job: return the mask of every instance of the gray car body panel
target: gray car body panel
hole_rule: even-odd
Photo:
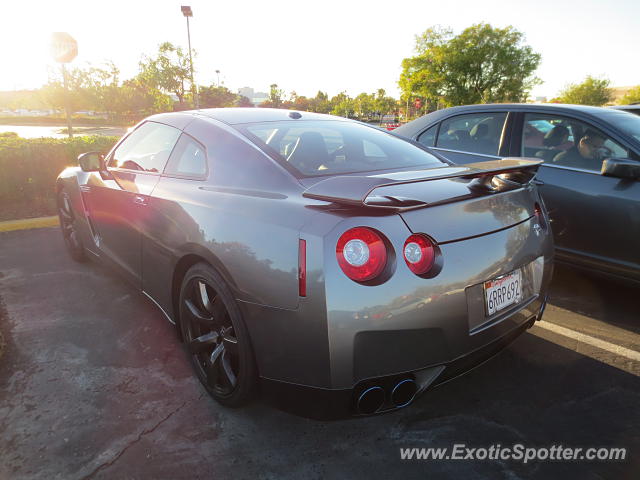
[[[341,205],[302,196],[306,189],[323,178],[299,180],[234,129],[230,124],[288,118],[288,112],[257,109],[221,110],[156,115],[146,120],[169,124],[196,138],[211,152],[217,151],[216,139],[224,137],[233,148],[228,155],[209,158],[209,175],[202,179],[188,179],[170,175],[111,170],[121,183],[73,167],[62,172],[57,186],[70,192],[85,247],[121,271],[154,301],[172,321],[177,321],[176,295],[181,268],[195,261],[206,261],[220,272],[237,300],[252,341],[261,378],[325,389],[350,389],[369,377],[414,371],[449,362],[499,338],[531,321],[542,308],[550,279],[553,254],[552,239],[548,229],[540,229],[532,206],[541,200],[534,184],[506,192],[405,211]],[[382,232],[393,248],[385,277],[377,284],[363,285],[350,280],[338,266],[335,249],[339,235],[354,226],[367,226]],[[481,283],[521,268],[527,282],[538,287],[527,290],[524,301],[493,318],[485,319]],[[426,233],[442,243],[437,275],[426,279],[410,272],[402,258],[403,243],[411,233]],[[144,197],[145,205],[107,213],[108,201],[96,211],[92,196],[98,192],[118,197],[123,206],[136,195]],[[298,240],[307,241],[307,296],[298,296]],[[110,244],[105,244],[100,217],[110,213],[110,227],[116,229]],[[533,262],[543,267],[537,274],[528,273]],[[416,339],[428,342],[416,348]],[[382,353],[377,346],[387,344]]]
[[[637,246],[640,235],[640,181],[604,176],[597,172],[544,163],[539,169],[536,178],[551,219],[558,261],[563,261],[587,270],[634,282],[640,282],[640,257]],[[414,140],[424,131],[444,120],[458,115],[488,112],[504,112],[510,115],[506,129],[509,133],[501,139],[500,152],[513,157],[521,156],[520,134],[524,113],[533,113],[564,116],[581,121],[596,127],[629,150],[632,159],[640,161],[640,140],[614,127],[607,119],[612,115],[630,115],[608,108],[575,105],[549,104],[491,104],[453,107],[428,114],[394,130],[394,134]],[[436,146],[434,150],[460,165],[488,159],[486,155],[440,149]]]

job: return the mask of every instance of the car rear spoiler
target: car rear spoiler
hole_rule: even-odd
[[[377,189],[424,182],[459,179],[461,181],[467,180],[468,196],[475,196],[482,194],[496,193],[525,186],[532,180],[543,161],[538,159],[504,158],[505,159],[473,163],[456,166],[444,166],[425,170],[397,172],[377,175],[357,176],[348,175],[331,177],[313,185],[303,192],[304,197],[338,204],[355,206],[388,207],[402,208],[428,205],[441,202],[436,200],[432,202],[404,196],[389,195],[377,196],[371,194]],[[495,177],[500,180],[494,183]]]

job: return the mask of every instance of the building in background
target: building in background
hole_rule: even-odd
[[[268,94],[264,92],[255,92],[253,88],[249,87],[243,87],[238,90],[238,94],[243,96],[247,98],[251,101],[254,106],[257,106],[262,103],[268,99]]]

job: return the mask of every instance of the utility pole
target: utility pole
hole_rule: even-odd
[[[66,116],[68,137],[73,138],[72,124],[71,120],[70,103],[68,83],[67,72],[64,62],[61,66],[63,78],[64,98],[65,112]]]
[[[192,53],[190,37],[190,29],[189,18],[193,16],[192,10],[190,6],[181,6],[181,10],[186,19],[187,24],[188,44],[189,53],[190,71],[190,75],[192,94],[194,101],[195,108],[198,109],[199,107],[199,102],[197,88],[194,81],[194,73],[192,57]]]
[[[78,53],[78,46],[75,39],[65,32],[54,32],[51,37],[51,53],[54,60],[61,64],[61,68],[63,77],[64,99],[64,106],[67,124],[67,131],[69,138],[73,138],[70,101],[68,85],[68,76],[65,64],[70,62],[75,59]]]

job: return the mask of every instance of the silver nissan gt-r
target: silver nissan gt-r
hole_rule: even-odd
[[[124,274],[175,323],[198,377],[208,392],[223,405],[238,406],[250,399],[260,386],[265,397],[296,413],[319,418],[376,413],[407,406],[423,391],[468,370],[496,353],[542,316],[552,269],[552,239],[544,205],[532,180],[540,161],[509,159],[456,166],[418,144],[354,121],[321,114],[271,109],[211,109],[151,116],[139,124],[106,155],[91,151],[79,157],[80,167],[68,168],[59,177],[56,185],[62,233],[73,259],[100,258]]]

